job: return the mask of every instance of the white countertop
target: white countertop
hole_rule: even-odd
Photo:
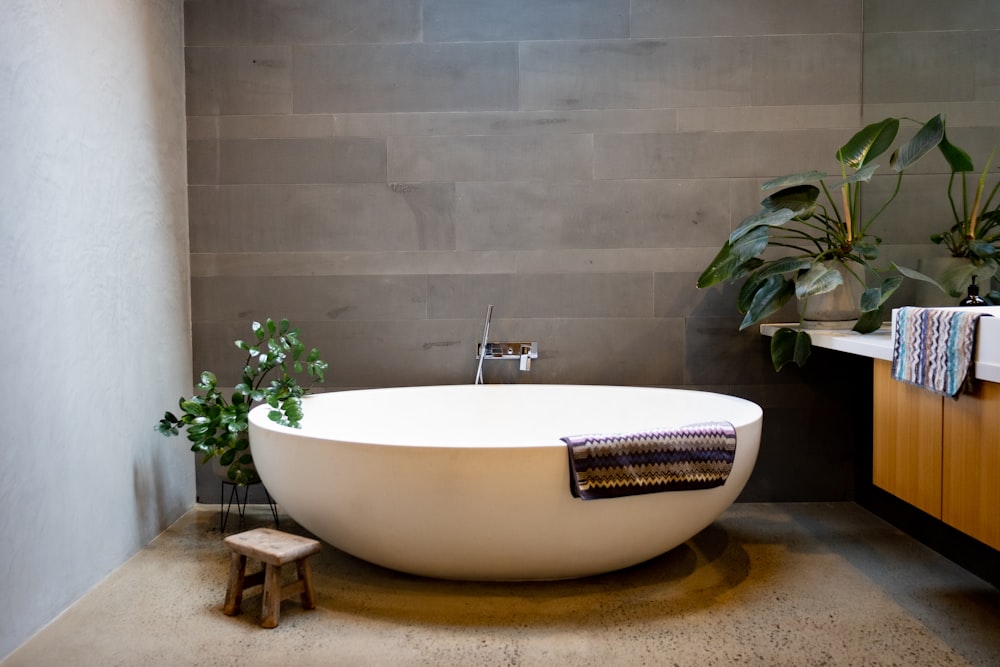
[[[879,330],[869,334],[860,334],[849,330],[805,329],[809,333],[814,346],[888,361],[892,361],[892,346],[891,325],[887,323]],[[980,318],[977,336],[974,369],[974,376],[978,379],[1000,383],[1000,306],[975,308],[985,315],[993,315]],[[798,329],[797,324],[763,324],[760,331],[763,335],[772,336],[776,330],[783,327]]]

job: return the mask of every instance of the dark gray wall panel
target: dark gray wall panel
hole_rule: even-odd
[[[478,44],[393,44],[326,46],[299,46],[292,49],[295,65],[293,76],[294,108],[296,113],[349,112],[458,111],[508,110],[517,108],[517,45],[504,43]]]

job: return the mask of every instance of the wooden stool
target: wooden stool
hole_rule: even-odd
[[[258,528],[226,537],[223,542],[232,550],[230,570],[224,609],[224,613],[231,616],[239,614],[244,590],[263,584],[261,627],[273,628],[278,625],[281,601],[296,594],[300,595],[301,603],[305,609],[315,609],[315,599],[308,557],[320,551],[322,546],[318,541],[267,528]],[[281,586],[280,566],[294,561],[297,568],[297,581]],[[250,575],[245,573],[248,556],[263,563],[263,570]]]

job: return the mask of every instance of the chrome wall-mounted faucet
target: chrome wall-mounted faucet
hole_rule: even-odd
[[[475,384],[483,384],[482,368],[485,360],[519,359],[519,370],[524,371],[531,371],[531,359],[538,359],[538,345],[537,341],[527,342],[489,342],[489,329],[494,305],[489,305],[487,309],[486,318],[481,342],[477,344],[476,357],[478,361]]]

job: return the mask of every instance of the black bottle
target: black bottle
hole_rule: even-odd
[[[981,297],[979,295],[979,288],[976,284],[977,276],[973,275],[971,278],[971,283],[968,288],[967,296],[960,301],[959,305],[964,307],[967,306],[985,306],[989,304]]]

